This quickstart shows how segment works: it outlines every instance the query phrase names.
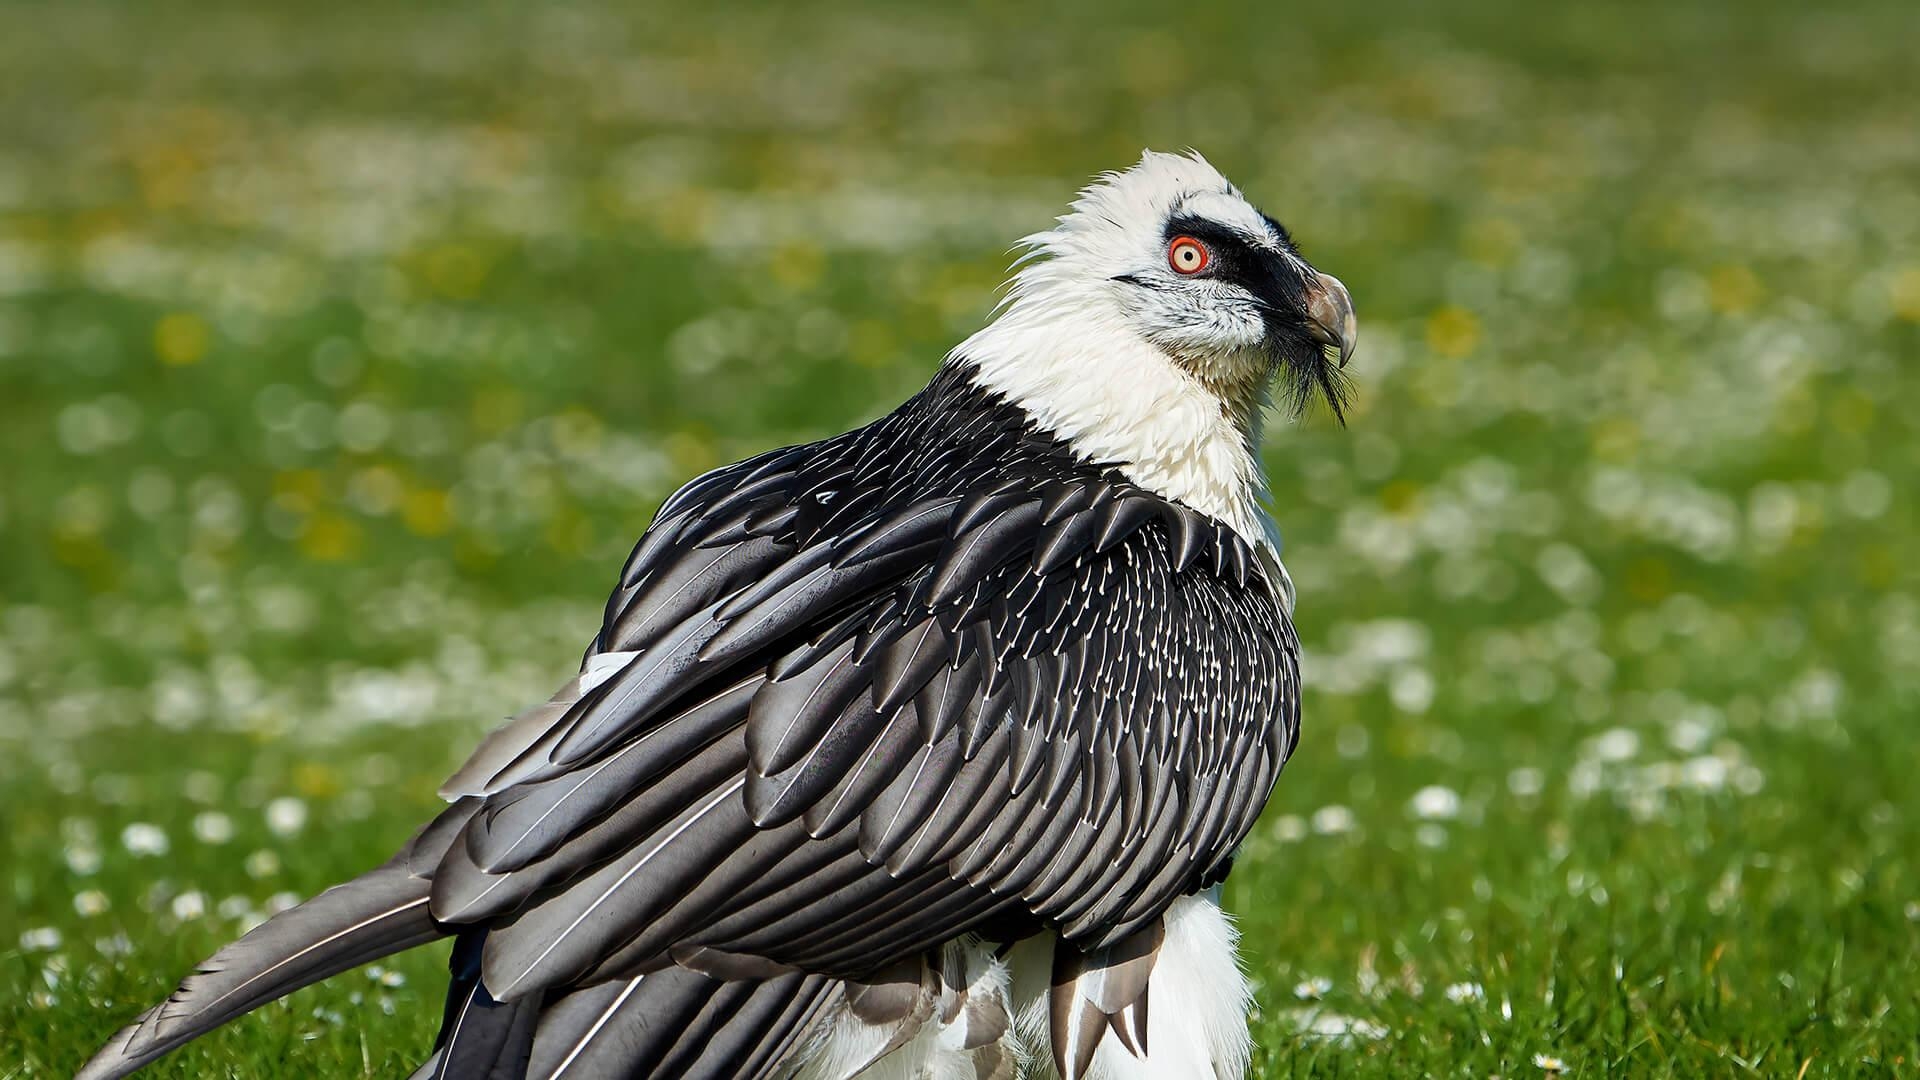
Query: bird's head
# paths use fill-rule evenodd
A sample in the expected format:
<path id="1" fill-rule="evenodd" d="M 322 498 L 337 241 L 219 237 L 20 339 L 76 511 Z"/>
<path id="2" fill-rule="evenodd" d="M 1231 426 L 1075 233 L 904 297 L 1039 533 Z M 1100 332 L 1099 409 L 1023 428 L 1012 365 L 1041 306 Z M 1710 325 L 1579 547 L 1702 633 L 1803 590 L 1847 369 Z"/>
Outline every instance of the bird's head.
<path id="1" fill-rule="evenodd" d="M 1196 378 L 1230 399 L 1268 386 L 1276 375 L 1296 412 L 1320 393 L 1339 419 L 1347 398 L 1342 372 L 1354 349 L 1357 326 L 1349 294 L 1338 278 L 1318 272 L 1303 259 L 1284 226 L 1256 208 L 1201 157 L 1147 153 L 1136 167 L 1107 177 L 1085 190 L 1073 210 L 1043 242 L 1063 271 L 1105 273 L 1120 316 Z"/>
<path id="2" fill-rule="evenodd" d="M 954 357 L 1091 458 L 1113 460 L 1147 485 L 1213 513 L 1254 499 L 1261 485 L 1254 449 L 1262 410 L 1277 382 L 1282 400 L 1297 413 L 1318 396 L 1341 418 L 1347 397 L 1343 370 L 1357 339 L 1353 307 L 1343 284 L 1307 263 L 1282 225 L 1258 209 L 1199 154 L 1146 153 L 1132 168 L 1100 176 L 1082 192 L 1053 228 L 1027 237 L 1005 300 L 994 321 L 955 350 Z"/>
<path id="3" fill-rule="evenodd" d="M 1116 321 L 1232 406 L 1244 407 L 1260 399 L 1277 378 L 1287 403 L 1297 411 L 1321 395 L 1339 418 L 1347 401 L 1343 371 L 1356 343 L 1356 322 L 1349 295 L 1339 279 L 1314 269 L 1301 255 L 1284 226 L 1258 209 L 1198 153 L 1181 155 L 1147 152 L 1133 168 L 1103 175 L 1085 189 L 1053 229 L 1023 238 L 1027 250 L 1009 293 L 1009 307 L 1047 307 L 1057 315 Z"/>

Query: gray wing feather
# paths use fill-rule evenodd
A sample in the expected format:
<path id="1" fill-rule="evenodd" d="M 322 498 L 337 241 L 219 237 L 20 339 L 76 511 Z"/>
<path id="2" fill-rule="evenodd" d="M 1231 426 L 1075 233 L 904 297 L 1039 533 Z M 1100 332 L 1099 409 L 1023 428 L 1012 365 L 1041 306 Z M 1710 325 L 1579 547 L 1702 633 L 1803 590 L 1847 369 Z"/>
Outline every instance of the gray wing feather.
<path id="1" fill-rule="evenodd" d="M 667 969 L 657 973 L 604 983 L 566 996 L 542 1012 L 527 1076 L 544 1080 L 606 1080 L 617 1077 L 658 1075 L 715 1080 L 765 1080 L 787 1062 L 813 1018 L 838 997 L 839 983 L 822 977 L 791 974 L 749 983 L 729 983 L 683 969 Z"/>
<path id="2" fill-rule="evenodd" d="M 458 939 L 450 960 L 452 976 L 445 1017 L 430 1068 L 419 1074 L 430 1080 L 460 1080 L 471 1076 L 488 1080 L 520 1080 L 525 1074 L 542 1005 L 540 994 L 512 1002 L 500 1002 L 489 994 L 480 977 L 479 962 L 485 933 L 472 931 Z"/>

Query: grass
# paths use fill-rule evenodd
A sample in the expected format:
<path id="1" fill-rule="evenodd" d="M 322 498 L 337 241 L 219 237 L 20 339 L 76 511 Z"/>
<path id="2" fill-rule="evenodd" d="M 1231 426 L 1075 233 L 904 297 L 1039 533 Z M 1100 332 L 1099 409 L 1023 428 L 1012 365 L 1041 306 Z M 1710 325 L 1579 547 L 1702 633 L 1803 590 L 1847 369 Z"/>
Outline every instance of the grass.
<path id="1" fill-rule="evenodd" d="M 0 1077 L 61 1075 L 197 960 L 266 912 L 381 860 L 434 806 L 430 792 L 479 732 L 569 673 L 627 545 L 678 480 L 761 448 L 845 429 L 904 398 L 989 307 L 1012 238 L 1043 225 L 1086 174 L 1128 163 L 1142 144 L 1203 149 L 1350 286 L 1362 316 L 1358 409 L 1344 432 L 1320 417 L 1273 431 L 1267 461 L 1309 653 L 1305 739 L 1226 891 L 1259 982 L 1259 1076 L 1897 1076 L 1920 1062 L 1920 759 L 1911 737 L 1919 700 L 1920 171 L 1911 7 L 1685 4 L 1513 14 L 1504 4 L 1271 12 L 1266 6 L 994 5 L 967 16 L 864 6 L 647 12 L 597 6 L 0 6 L 0 1046 Z M 301 993 L 153 1068 L 153 1075 L 393 1075 L 422 1054 L 436 1027 L 445 953 L 430 950 Z"/>

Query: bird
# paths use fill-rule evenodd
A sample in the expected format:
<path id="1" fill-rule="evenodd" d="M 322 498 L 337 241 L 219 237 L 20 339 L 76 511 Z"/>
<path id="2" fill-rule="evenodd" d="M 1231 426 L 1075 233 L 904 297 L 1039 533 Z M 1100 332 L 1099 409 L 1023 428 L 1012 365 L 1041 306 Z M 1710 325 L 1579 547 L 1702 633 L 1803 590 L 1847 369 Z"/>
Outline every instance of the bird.
<path id="1" fill-rule="evenodd" d="M 1344 419 L 1357 326 L 1349 293 L 1200 154 L 1145 152 L 1135 165 L 1094 177 L 1050 227 L 1023 238 L 1000 303 L 906 403 L 864 427 L 810 444 L 776 449 L 694 478 L 664 502 L 627 559 L 578 672 L 551 697 L 490 733 L 439 792 L 448 804 L 386 863 L 278 915 L 215 954 L 80 1068 L 81 1080 L 121 1077 L 265 1002 L 392 953 L 452 938 L 449 987 L 438 1036 L 416 1078 L 949 1078 L 1239 1078 L 1248 1066 L 1250 990 L 1219 888 L 1299 739 L 1301 682 L 1293 599 L 1259 459 L 1265 415 L 1322 401 Z"/>

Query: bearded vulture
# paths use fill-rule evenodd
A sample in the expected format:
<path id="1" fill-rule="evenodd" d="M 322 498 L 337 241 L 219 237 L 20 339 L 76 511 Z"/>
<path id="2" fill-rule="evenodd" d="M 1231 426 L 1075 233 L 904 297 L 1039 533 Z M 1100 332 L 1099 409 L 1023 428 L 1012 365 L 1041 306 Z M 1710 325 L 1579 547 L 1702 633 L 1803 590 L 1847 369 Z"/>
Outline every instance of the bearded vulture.
<path id="1" fill-rule="evenodd" d="M 1316 396 L 1340 412 L 1356 326 L 1346 289 L 1305 262 L 1287 233 L 1199 156 L 1148 153 L 1134 167 L 1097 178 L 1052 229 L 1027 237 L 1005 300 L 987 325 L 953 350 L 925 389 L 871 425 L 809 445 L 774 450 L 694 479 L 664 504 L 628 559 L 577 677 L 491 734 L 441 791 L 450 805 L 385 864 L 275 917 L 209 959 L 168 998 L 117 1033 L 80 1072 L 84 1080 L 119 1077 L 267 1001 L 384 955 L 452 937 L 451 982 L 438 1041 L 416 1076 L 434 1078 L 1239 1078 L 1248 1064 L 1248 989 L 1217 889 L 1298 739 L 1300 684 L 1291 588 L 1266 511 L 1257 440 L 1274 385 L 1296 410 Z"/>

